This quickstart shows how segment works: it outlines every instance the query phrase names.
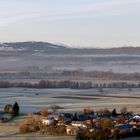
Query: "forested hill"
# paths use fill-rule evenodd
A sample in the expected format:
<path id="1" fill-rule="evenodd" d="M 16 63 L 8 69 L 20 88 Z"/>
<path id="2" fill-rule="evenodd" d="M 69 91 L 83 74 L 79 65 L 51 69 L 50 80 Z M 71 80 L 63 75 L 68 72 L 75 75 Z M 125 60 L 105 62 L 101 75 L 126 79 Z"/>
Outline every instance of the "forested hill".
<path id="1" fill-rule="evenodd" d="M 113 45 L 112 48 L 94 48 L 85 47 L 83 48 L 74 48 L 69 46 L 63 45 L 59 45 L 51 43 L 45 42 L 34 42 L 28 41 L 30 42 L 23 42 L 5 43 L 1 43 L 0 46 L 0 51 L 7 52 L 14 52 L 19 51 L 17 52 L 23 51 L 21 52 L 34 51 L 42 51 L 50 53 L 55 53 L 68 54 L 72 53 L 73 54 L 132 54 L 136 55 L 135 54 L 139 55 L 140 53 L 140 47 L 134 47 L 132 46 L 113 48 Z"/>

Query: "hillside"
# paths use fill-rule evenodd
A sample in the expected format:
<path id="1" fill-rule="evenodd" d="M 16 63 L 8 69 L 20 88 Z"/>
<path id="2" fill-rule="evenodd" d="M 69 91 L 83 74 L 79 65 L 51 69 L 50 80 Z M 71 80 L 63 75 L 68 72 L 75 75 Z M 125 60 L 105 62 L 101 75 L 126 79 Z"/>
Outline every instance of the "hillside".
<path id="1" fill-rule="evenodd" d="M 0 51 L 12 52 L 19 51 L 19 52 L 22 51 L 40 51 L 48 53 L 55 53 L 68 54 L 72 53 L 73 54 L 140 54 L 140 47 L 133 47 L 131 46 L 127 47 L 111 48 L 104 48 L 106 49 L 100 48 L 77 48 L 69 47 L 62 45 L 58 45 L 46 42 L 15 42 L 11 43 L 1 43 L 0 46 Z"/>

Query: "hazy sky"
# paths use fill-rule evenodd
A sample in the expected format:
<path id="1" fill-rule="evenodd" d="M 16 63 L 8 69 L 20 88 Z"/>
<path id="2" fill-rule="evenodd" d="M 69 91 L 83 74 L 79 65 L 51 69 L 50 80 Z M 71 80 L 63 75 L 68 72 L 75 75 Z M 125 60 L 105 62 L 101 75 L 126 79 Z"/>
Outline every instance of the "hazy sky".
<path id="1" fill-rule="evenodd" d="M 93 46 L 108 47 L 128 45 L 140 46 L 140 0 L 0 0 L 0 42 L 19 41 L 45 41 L 57 43 L 62 43 L 70 45 L 89 46 Z"/>

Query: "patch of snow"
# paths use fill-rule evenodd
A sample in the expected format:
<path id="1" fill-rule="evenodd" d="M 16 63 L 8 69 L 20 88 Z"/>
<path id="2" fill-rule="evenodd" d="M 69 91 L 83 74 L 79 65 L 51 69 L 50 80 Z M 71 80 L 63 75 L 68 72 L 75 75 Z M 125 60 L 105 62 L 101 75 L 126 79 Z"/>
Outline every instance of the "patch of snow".
<path id="1" fill-rule="evenodd" d="M 24 48 L 16 48 L 10 47 L 6 47 L 6 44 L 4 44 L 1 48 L 0 46 L 0 51 L 11 51 L 15 52 L 20 51 L 24 51 L 28 49 Z"/>

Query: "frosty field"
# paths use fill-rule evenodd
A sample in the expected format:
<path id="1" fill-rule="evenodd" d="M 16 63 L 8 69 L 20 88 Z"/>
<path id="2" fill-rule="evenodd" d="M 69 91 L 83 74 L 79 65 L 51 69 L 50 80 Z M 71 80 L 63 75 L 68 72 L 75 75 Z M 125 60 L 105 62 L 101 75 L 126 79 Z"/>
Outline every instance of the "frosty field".
<path id="1" fill-rule="evenodd" d="M 128 91 L 128 89 L 106 89 L 105 88 L 103 92 L 98 92 L 97 89 L 76 90 L 74 89 L 44 89 L 14 88 L 1 88 L 0 91 L 0 108 L 3 109 L 4 105 L 12 103 L 11 104 L 16 101 L 19 103 L 20 108 L 20 112 L 25 113 L 38 111 L 42 107 L 46 107 L 49 109 L 50 104 L 55 104 L 60 106 L 64 109 L 59 110 L 62 111 L 82 111 L 84 107 L 90 107 L 94 109 L 95 110 L 97 110 L 101 108 L 106 108 L 111 109 L 115 108 L 119 111 L 121 107 L 125 106 L 129 109 L 127 110 L 134 111 L 135 109 L 135 112 L 140 113 L 140 89 L 133 89 L 132 91 Z"/>

